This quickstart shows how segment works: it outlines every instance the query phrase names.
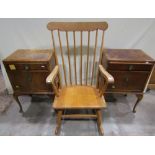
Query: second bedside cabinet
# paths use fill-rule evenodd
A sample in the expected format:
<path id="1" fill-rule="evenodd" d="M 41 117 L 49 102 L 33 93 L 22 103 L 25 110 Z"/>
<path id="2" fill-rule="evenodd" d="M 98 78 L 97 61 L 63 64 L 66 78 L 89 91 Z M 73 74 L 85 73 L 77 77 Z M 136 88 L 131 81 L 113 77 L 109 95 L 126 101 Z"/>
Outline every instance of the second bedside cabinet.
<path id="1" fill-rule="evenodd" d="M 137 105 L 143 97 L 143 95 L 147 87 L 151 74 L 153 70 L 154 63 L 155 61 L 141 50 L 113 49 L 106 49 L 103 55 L 102 62 L 102 63 L 109 73 L 113 76 L 115 81 L 113 85 L 109 85 L 107 89 L 106 93 L 121 93 L 123 94 L 132 93 L 136 94 L 137 98 L 136 104 L 135 105 L 133 109 L 133 113 L 137 111 L 135 110 Z"/>

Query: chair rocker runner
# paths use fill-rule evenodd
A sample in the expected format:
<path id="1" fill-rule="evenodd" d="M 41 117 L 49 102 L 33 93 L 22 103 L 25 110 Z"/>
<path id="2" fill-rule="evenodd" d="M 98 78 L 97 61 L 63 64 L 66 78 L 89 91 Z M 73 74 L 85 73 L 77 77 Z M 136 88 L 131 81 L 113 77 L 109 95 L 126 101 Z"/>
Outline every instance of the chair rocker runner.
<path id="1" fill-rule="evenodd" d="M 55 53 L 57 65 L 53 70 L 46 80 L 47 83 L 51 84 L 53 89 L 55 93 L 55 97 L 53 107 L 57 113 L 57 124 L 55 132 L 57 136 L 60 132 L 61 124 L 61 120 L 66 118 L 77 119 L 86 119 L 91 118 L 97 120 L 98 130 L 100 135 L 104 134 L 102 126 L 102 115 L 101 110 L 106 107 L 106 103 L 104 97 L 104 93 L 109 83 L 113 83 L 114 81 L 113 77 L 108 73 L 100 63 L 103 50 L 104 36 L 104 31 L 108 28 L 108 24 L 105 22 L 51 22 L 46 26 L 51 32 L 52 38 L 53 52 Z M 95 31 L 95 45 L 93 49 L 93 62 L 92 67 L 89 66 L 90 56 L 90 36 L 92 31 Z M 66 36 L 67 53 L 68 61 L 64 61 L 64 55 L 61 38 L 60 32 L 65 32 Z M 84 67 L 83 63 L 84 59 L 83 42 L 83 33 L 86 31 L 88 35 L 87 41 L 88 39 L 88 44 L 86 52 L 86 62 Z M 92 114 L 80 114 L 82 113 L 74 114 L 67 114 L 63 112 L 66 110 L 74 110 L 72 109 L 85 110 L 92 110 Z M 76 32 L 80 32 L 80 63 L 77 63 L 77 51 L 76 36 Z M 62 77 L 60 74 L 60 67 L 58 64 L 58 59 L 56 55 L 57 52 L 60 52 L 62 63 L 64 78 L 64 86 L 61 81 Z M 71 65 L 71 52 L 69 40 L 68 33 L 72 33 L 73 42 L 74 46 L 73 51 L 73 61 L 74 65 Z M 98 34 L 100 31 L 102 36 L 101 39 L 101 44 L 99 52 L 97 52 Z M 97 74 L 95 71 L 95 65 L 97 54 L 99 55 L 98 65 Z M 56 34 L 59 42 L 59 49 L 61 50 L 55 51 L 57 50 L 55 41 L 56 39 Z M 68 64 L 69 76 L 69 84 L 67 79 L 66 64 Z M 85 83 L 83 80 L 83 72 L 85 66 L 86 68 Z M 80 73 L 77 73 L 77 65 L 80 65 Z M 91 67 L 91 77 L 88 77 L 88 73 Z M 97 75 L 96 82 L 94 79 L 95 73 Z M 73 81 L 72 74 L 74 74 L 75 79 Z M 79 76 L 79 83 L 77 77 Z M 95 85 L 92 84 L 95 81 Z M 54 31 L 56 33 L 54 36 Z"/>

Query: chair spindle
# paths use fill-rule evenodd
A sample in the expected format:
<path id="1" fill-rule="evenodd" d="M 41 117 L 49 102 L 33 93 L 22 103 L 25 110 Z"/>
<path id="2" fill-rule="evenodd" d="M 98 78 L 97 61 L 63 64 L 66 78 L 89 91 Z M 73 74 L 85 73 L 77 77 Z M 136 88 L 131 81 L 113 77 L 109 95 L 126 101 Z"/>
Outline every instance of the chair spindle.
<path id="1" fill-rule="evenodd" d="M 98 36 L 98 30 L 96 30 L 95 44 L 94 52 L 93 63 L 92 73 L 91 86 L 93 83 L 93 78 L 95 65 L 96 53 L 97 44 Z"/>
<path id="2" fill-rule="evenodd" d="M 88 41 L 87 54 L 87 60 L 86 73 L 86 84 L 87 86 L 88 76 L 88 71 L 89 57 L 89 52 L 90 48 L 89 50 L 90 46 L 90 31 L 88 31 Z"/>
<path id="3" fill-rule="evenodd" d="M 76 64 L 76 38 L 75 31 L 73 31 L 74 45 L 74 64 L 75 78 L 75 83 L 77 86 L 77 77 Z"/>
<path id="4" fill-rule="evenodd" d="M 80 61 L 80 83 L 82 86 L 82 46 L 83 48 L 82 41 L 82 30 L 80 34 L 81 34 L 81 49 L 80 47 L 81 51 L 80 49 L 81 56 Z"/>
<path id="5" fill-rule="evenodd" d="M 59 29 L 58 31 L 58 35 L 60 47 L 60 51 L 63 65 L 63 68 L 65 81 L 66 87 L 67 85 L 66 74 L 66 70 L 64 62 L 64 58 L 63 54 L 62 47 L 61 39 Z"/>
<path id="6" fill-rule="evenodd" d="M 70 83 L 72 86 L 72 80 L 71 73 L 71 69 L 70 56 L 70 51 L 68 37 L 68 31 L 66 31 L 66 39 L 67 43 L 68 55 L 68 59 L 69 69 L 69 73 Z"/>

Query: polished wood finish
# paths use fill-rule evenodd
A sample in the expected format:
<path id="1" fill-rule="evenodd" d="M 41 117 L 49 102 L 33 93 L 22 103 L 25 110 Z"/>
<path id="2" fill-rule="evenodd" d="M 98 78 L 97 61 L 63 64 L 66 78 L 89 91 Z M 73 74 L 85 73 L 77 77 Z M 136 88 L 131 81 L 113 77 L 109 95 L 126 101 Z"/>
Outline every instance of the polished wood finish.
<path id="1" fill-rule="evenodd" d="M 33 49 L 35 50 L 25 49 L 21 49 L 17 50 L 10 55 L 5 59 L 2 61 L 6 63 L 8 62 L 11 63 L 9 62 L 13 62 L 17 63 L 16 62 L 20 63 L 27 62 L 34 62 L 34 59 L 38 64 L 38 62 L 45 63 L 48 61 L 50 61 L 50 60 L 52 56 L 51 50 L 47 49 L 48 50 L 44 49 L 46 50 L 35 49 L 37 50 Z"/>
<path id="2" fill-rule="evenodd" d="M 51 31 L 52 41 L 52 43 L 53 47 L 52 45 L 53 51 L 52 52 L 54 53 L 55 61 L 58 66 L 58 59 L 56 54 L 56 50 L 54 36 L 53 31 Z M 60 71 L 58 76 L 59 76 L 60 87 L 62 87 L 62 82 L 60 74 Z"/>
<path id="3" fill-rule="evenodd" d="M 65 66 L 63 53 L 61 40 L 60 33 L 58 29 L 58 35 L 60 47 L 60 51 L 63 65 L 63 68 L 65 81 L 66 87 L 67 85 L 67 81 L 66 74 L 66 70 Z M 53 37 L 54 39 L 54 36 Z M 56 53 L 55 52 L 55 54 L 56 54 Z"/>
<path id="4" fill-rule="evenodd" d="M 67 31 L 93 31 L 98 29 L 101 30 L 105 31 L 108 27 L 108 24 L 105 22 L 49 22 L 47 26 L 48 30 L 52 30 Z"/>
<path id="5" fill-rule="evenodd" d="M 55 85 L 55 80 L 58 75 L 59 70 L 57 65 L 56 67 L 55 65 L 55 67 L 51 73 L 50 72 L 50 76 L 49 74 L 48 77 L 46 79 L 46 83 L 52 83 L 54 91 L 56 96 L 59 96 L 59 92 L 58 88 L 57 83 Z"/>
<path id="6" fill-rule="evenodd" d="M 49 31 L 50 29 L 52 36 L 53 51 L 54 50 L 56 54 L 55 41 L 58 37 L 59 43 L 58 42 L 61 56 L 63 71 L 65 83 L 65 86 L 74 84 L 73 83 L 72 74 L 71 58 L 70 57 L 71 53 L 69 45 L 69 36 L 68 32 L 73 32 L 74 52 L 74 66 L 75 82 L 76 86 L 78 84 L 77 77 L 78 75 L 80 80 L 80 85 L 87 84 L 85 85 L 89 85 L 88 82 L 88 69 L 90 69 L 89 72 L 91 72 L 90 83 L 90 85 L 94 85 L 94 84 L 98 78 L 96 79 L 98 72 L 95 71 L 96 68 L 95 67 L 96 62 L 100 62 L 101 58 L 100 59 L 103 50 L 104 48 L 104 32 L 107 28 L 108 26 L 106 22 L 85 22 L 81 23 L 73 22 L 69 23 L 59 22 L 52 22 L 48 24 L 48 26 L 50 25 Z M 84 71 L 83 60 L 83 52 L 84 54 L 83 47 L 83 32 L 88 32 L 88 42 L 87 53 L 86 72 L 86 77 L 84 82 L 84 80 L 83 69 Z M 93 63 L 91 68 L 91 64 L 89 62 L 90 39 L 91 34 L 94 30 L 96 33 L 94 47 L 93 57 Z M 79 32 L 80 34 L 80 63 L 78 64 L 76 62 L 77 49 L 76 44 L 76 32 Z M 66 34 L 66 40 L 67 48 L 68 54 L 67 52 L 68 58 L 68 62 L 64 62 L 65 51 L 64 51 L 62 43 L 63 43 L 62 38 L 61 36 L 64 31 Z M 97 51 L 98 37 L 98 33 L 101 32 L 102 34 L 102 38 L 101 42 L 100 53 Z M 79 64 L 80 72 L 77 76 L 77 64 L 78 66 Z M 96 60 L 96 55 L 100 55 L 99 60 Z M 69 72 L 66 67 L 68 65 L 69 70 Z M 58 32 L 54 35 L 54 31 Z M 69 80 L 66 79 L 69 77 Z M 69 75 L 69 76 L 67 75 L 68 73 Z M 90 68 L 89 66 L 90 64 Z"/>
<path id="7" fill-rule="evenodd" d="M 77 86 L 77 75 L 76 62 L 76 38 L 75 31 L 73 31 L 74 45 L 74 64 L 75 78 L 75 83 Z"/>
<path id="8" fill-rule="evenodd" d="M 83 58 L 82 54 L 83 56 L 82 51 L 83 42 L 82 39 L 82 30 L 80 34 L 81 38 L 80 36 L 81 40 L 80 38 L 81 42 L 80 49 L 80 83 L 82 86 L 82 58 Z"/>
<path id="9" fill-rule="evenodd" d="M 57 113 L 57 124 L 55 132 L 56 136 L 57 135 L 60 133 L 61 123 L 62 119 L 62 115 L 63 111 L 61 110 L 60 109 Z"/>
<path id="10" fill-rule="evenodd" d="M 143 98 L 143 94 L 136 94 L 137 98 L 137 100 L 133 108 L 133 113 L 136 113 L 136 108 L 138 104 L 142 99 Z"/>
<path id="11" fill-rule="evenodd" d="M 66 30 L 66 35 L 67 45 L 68 53 L 68 57 L 69 71 L 69 75 L 70 83 L 72 86 L 72 81 L 71 72 L 71 68 L 70 55 L 70 51 L 68 37 L 68 32 Z"/>
<path id="12" fill-rule="evenodd" d="M 90 31 L 88 31 L 88 41 L 87 54 L 87 60 L 86 73 L 86 84 L 87 86 L 88 73 L 88 68 L 89 58 L 90 44 Z"/>
<path id="13" fill-rule="evenodd" d="M 106 71 L 102 65 L 99 65 L 99 78 L 98 76 L 99 80 L 99 85 L 101 86 L 97 87 L 99 90 L 100 96 L 101 96 L 105 93 L 106 87 L 107 89 L 108 84 L 110 84 L 114 83 L 114 79 L 112 75 L 111 75 Z"/>
<path id="14" fill-rule="evenodd" d="M 97 119 L 97 115 L 93 114 L 95 115 L 91 114 L 74 114 L 70 115 L 64 114 L 66 115 L 62 115 L 62 118 L 66 119 L 67 118 L 78 119 L 82 118 L 80 119 L 91 119 L 89 118 L 93 119 Z"/>
<path id="15" fill-rule="evenodd" d="M 53 108 L 56 109 L 96 109 L 105 108 L 106 106 L 106 104 L 104 98 L 100 97 L 99 91 L 95 88 L 87 86 L 69 86 L 61 89 L 59 93 L 59 97 L 56 97 L 53 104 Z"/>
<path id="16" fill-rule="evenodd" d="M 93 81 L 95 81 L 93 78 L 95 70 L 95 65 L 96 61 L 100 61 L 102 59 L 96 60 L 96 56 L 99 52 L 100 57 L 104 46 L 103 48 L 103 43 L 104 31 L 108 28 L 108 24 L 105 22 L 88 22 L 80 23 L 74 22 L 70 23 L 58 22 L 52 22 L 47 25 L 47 28 L 51 31 L 57 31 L 59 40 L 60 50 L 63 67 L 65 81 L 65 85 L 60 89 L 55 82 L 58 76 L 59 68 L 56 66 L 52 72 L 47 78 L 46 82 L 51 84 L 56 96 L 53 104 L 53 108 L 57 111 L 57 126 L 55 132 L 57 134 L 59 134 L 61 125 L 61 119 L 68 118 L 74 118 L 78 119 L 85 118 L 83 119 L 89 118 L 93 118 L 97 119 L 97 122 L 100 135 L 103 135 L 101 109 L 106 108 L 106 103 L 103 95 L 109 83 L 113 83 L 114 81 L 113 77 L 105 70 L 100 63 L 98 70 L 99 74 L 98 86 L 96 88 L 97 84 L 93 85 Z M 69 76 L 69 83 L 67 83 L 66 76 L 66 71 L 65 66 L 68 62 L 64 62 L 61 37 L 60 36 L 60 31 L 66 32 L 66 36 L 68 56 Z M 73 85 L 71 73 L 70 52 L 68 33 L 69 31 L 73 32 L 74 54 L 74 69 L 75 81 L 75 85 Z M 93 57 L 93 64 L 92 71 L 90 77 L 88 77 L 89 61 L 90 38 L 91 31 L 96 31 L 95 43 Z M 83 47 L 83 34 L 84 30 L 88 32 L 88 44 L 87 49 L 86 76 L 86 80 L 87 81 L 83 82 L 83 74 L 82 76 L 84 66 L 83 65 L 83 58 L 84 54 Z M 79 66 L 80 72 L 79 74 L 80 84 L 78 84 L 77 79 L 77 70 L 76 57 L 77 53 L 76 46 L 76 33 L 78 30 L 80 33 L 80 61 Z M 96 112 L 94 114 L 65 114 L 65 110 L 72 110 L 75 109 L 80 109 L 85 110 L 90 109 Z M 97 54 L 97 46 L 98 36 L 99 30 L 102 30 L 102 36 L 101 49 Z M 90 87 L 88 83 L 88 78 L 91 79 L 90 83 Z M 54 37 L 52 34 L 52 41 Z"/>
<path id="17" fill-rule="evenodd" d="M 139 49 L 105 49 L 105 51 L 104 49 L 107 61 L 115 62 L 119 62 L 124 63 L 122 62 L 128 63 L 126 62 L 137 63 L 146 63 L 146 64 L 150 62 L 150 63 L 154 62 L 154 59 L 153 59 L 149 56 L 143 51 Z"/>
<path id="18" fill-rule="evenodd" d="M 11 84 L 14 92 L 13 95 L 15 99 L 19 105 L 20 109 L 20 112 L 23 112 L 22 106 L 18 98 L 18 96 L 23 95 L 42 94 L 53 94 L 53 90 L 51 88 L 47 83 L 46 85 L 46 79 L 47 77 L 53 69 L 53 68 L 56 64 L 56 60 L 54 54 L 55 53 L 50 50 L 31 50 L 21 49 L 23 50 L 18 50 L 13 53 L 5 59 L 3 61 L 5 68 Z"/>
<path id="19" fill-rule="evenodd" d="M 109 71 L 110 74 L 114 77 L 115 77 L 115 83 L 113 85 L 109 85 L 107 91 L 117 92 L 118 91 L 135 92 L 143 92 L 144 88 L 145 88 L 145 84 L 149 76 L 149 72 L 143 71 L 140 72 L 136 71 L 128 72 L 130 71 Z"/>
<path id="20" fill-rule="evenodd" d="M 121 93 L 123 94 L 132 93 L 136 94 L 137 98 L 137 100 L 133 109 L 133 112 L 136 112 L 136 107 L 143 97 L 144 92 L 145 93 L 148 82 L 150 78 L 150 75 L 153 69 L 155 61 L 141 50 L 137 49 L 105 49 L 103 54 L 102 63 L 109 73 L 113 76 L 115 80 L 114 84 L 108 86 L 106 92 L 107 93 Z"/>
<path id="21" fill-rule="evenodd" d="M 102 125 L 102 114 L 100 109 L 98 110 L 97 110 L 96 114 L 97 112 L 97 122 L 99 133 L 100 135 L 104 135 L 104 131 Z"/>
<path id="22" fill-rule="evenodd" d="M 98 30 L 96 30 L 95 44 L 94 51 L 93 64 L 92 74 L 91 85 L 93 84 L 94 70 L 95 66 L 96 52 L 97 45 L 98 37 Z"/>
<path id="23" fill-rule="evenodd" d="M 103 50 L 104 44 L 103 46 L 104 42 L 104 30 L 102 33 L 102 37 L 100 50 L 99 63 L 100 65 L 101 63 L 102 58 L 103 54 L 102 56 Z M 97 89 L 99 86 L 99 80 L 98 82 L 99 78 L 99 69 L 97 72 L 96 86 Z"/>

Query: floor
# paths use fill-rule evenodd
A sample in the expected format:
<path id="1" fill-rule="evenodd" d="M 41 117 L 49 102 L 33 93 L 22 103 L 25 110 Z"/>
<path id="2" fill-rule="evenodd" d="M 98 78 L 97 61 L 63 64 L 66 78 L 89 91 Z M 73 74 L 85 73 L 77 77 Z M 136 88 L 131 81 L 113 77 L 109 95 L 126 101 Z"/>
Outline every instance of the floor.
<path id="1" fill-rule="evenodd" d="M 0 74 L 0 97 L 4 99 L 0 101 L 1 102 L 5 102 L 5 98 L 10 99 L 11 103 L 9 107 L 8 107 L 6 111 L 0 114 L 0 135 L 8 135 L 13 136 L 18 135 L 41 136 L 49 136 L 54 135 L 55 125 L 56 127 L 55 118 L 55 114 L 51 107 L 52 99 L 46 96 L 33 96 L 32 98 L 29 96 L 23 96 L 19 98 L 23 106 L 24 112 L 23 114 L 19 113 L 19 108 L 17 104 L 11 95 L 6 96 L 2 96 L 2 91 L 5 91 L 5 87 L 1 72 Z M 120 95 L 115 96 L 117 102 L 108 102 L 108 107 L 103 112 L 103 124 L 104 128 L 105 136 L 109 136 L 118 135 L 122 136 L 133 135 L 155 135 L 155 118 L 154 114 L 155 110 L 155 105 L 154 101 L 155 97 L 155 91 L 151 90 L 145 94 L 143 99 L 137 108 L 137 114 L 132 113 L 132 108 L 137 98 L 133 95 L 128 95 L 127 97 Z M 91 120 L 63 120 L 61 134 L 59 135 L 70 136 L 97 136 L 98 132 L 96 122 Z"/>

